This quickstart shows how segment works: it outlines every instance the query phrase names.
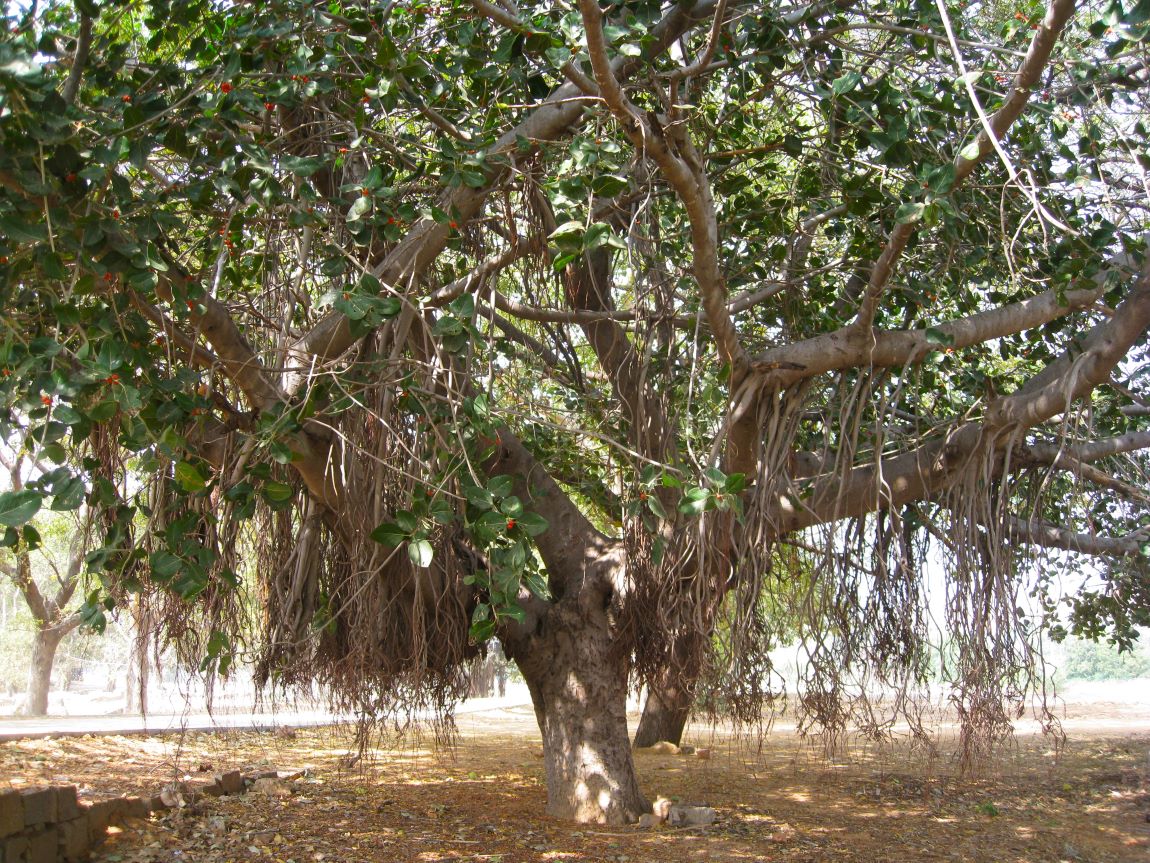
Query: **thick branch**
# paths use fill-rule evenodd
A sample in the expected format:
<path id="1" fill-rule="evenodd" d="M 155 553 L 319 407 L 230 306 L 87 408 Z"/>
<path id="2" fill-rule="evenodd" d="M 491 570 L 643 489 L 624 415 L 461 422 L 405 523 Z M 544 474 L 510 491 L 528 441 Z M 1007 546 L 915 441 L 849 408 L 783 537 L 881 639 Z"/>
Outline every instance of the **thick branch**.
<path id="1" fill-rule="evenodd" d="M 76 49 L 72 59 L 72 65 L 61 94 L 65 103 L 69 105 L 74 104 L 80 85 L 84 69 L 87 63 L 91 44 L 93 22 L 91 16 L 84 12 L 80 12 L 80 30 L 78 35 Z"/>
<path id="2" fill-rule="evenodd" d="M 761 372 L 757 385 L 773 388 L 790 386 L 801 380 L 831 371 L 864 366 L 874 368 L 901 366 L 919 360 L 937 346 L 928 337 L 927 328 L 904 331 L 874 331 L 868 336 L 845 328 L 799 342 L 765 351 L 754 359 L 751 367 Z M 1063 296 L 1054 289 L 1018 302 L 938 324 L 934 328 L 954 347 L 960 349 L 1035 328 L 1093 304 L 1104 293 L 1102 288 L 1067 291 Z"/>
<path id="3" fill-rule="evenodd" d="M 702 163 L 691 141 L 683 118 L 672 116 L 665 123 L 652 113 L 643 115 L 625 94 L 617 79 L 608 55 L 603 26 L 603 16 L 596 0 L 579 0 L 578 6 L 583 19 L 591 64 L 602 98 L 638 151 L 653 160 L 685 206 L 690 224 L 692 249 L 692 270 L 699 288 L 703 307 L 722 361 L 742 373 L 747 366 L 747 358 L 727 306 L 726 287 L 719 261 L 719 238 L 716 212 L 709 181 Z"/>
<path id="4" fill-rule="evenodd" d="M 784 495 L 778 502 L 777 529 L 780 534 L 919 500 L 931 499 L 957 483 L 978 453 L 988 446 L 1000 454 L 1016 444 L 1020 433 L 1067 410 L 1072 402 L 1088 394 L 1094 387 L 1108 380 L 1112 369 L 1144 335 L 1150 323 L 1150 259 L 1126 300 L 1121 303 L 1112 317 L 1094 327 L 1082 341 L 1081 347 L 1051 363 L 1046 369 L 1012 395 L 998 399 L 990 405 L 983 421 L 968 421 L 946 435 L 929 440 L 916 450 L 850 469 L 845 475 L 829 474 L 818 478 L 804 501 Z"/>
<path id="5" fill-rule="evenodd" d="M 1080 462 L 1092 462 L 1113 456 L 1150 448 L 1150 432 L 1140 431 L 1098 440 L 1067 444 L 1053 443 L 1031 445 L 1027 449 L 1034 457 L 1047 463 L 1051 463 L 1063 453 L 1067 453 Z"/>
<path id="6" fill-rule="evenodd" d="M 1079 533 L 1044 522 L 1029 522 L 1016 518 L 1009 518 L 1007 524 L 1008 535 L 1016 541 L 1093 555 L 1126 557 L 1140 555 L 1146 537 L 1106 537 L 1083 533 Z"/>

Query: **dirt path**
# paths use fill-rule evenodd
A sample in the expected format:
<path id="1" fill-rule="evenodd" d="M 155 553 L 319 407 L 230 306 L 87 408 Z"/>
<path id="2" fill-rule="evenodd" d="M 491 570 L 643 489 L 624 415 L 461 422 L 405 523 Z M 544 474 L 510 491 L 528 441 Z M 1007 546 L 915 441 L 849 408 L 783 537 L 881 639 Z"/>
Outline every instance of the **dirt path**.
<path id="1" fill-rule="evenodd" d="M 1067 715 L 1073 737 L 1059 753 L 1047 739 L 1025 731 L 976 777 L 959 777 L 945 733 L 932 751 L 899 740 L 881 744 L 853 741 L 833 759 L 779 723 L 762 744 L 734 739 L 723 730 L 694 729 L 691 742 L 712 749 L 711 758 L 643 754 L 636 757 L 647 793 L 717 808 L 719 822 L 705 829 L 588 828 L 553 821 L 543 814 L 542 758 L 537 729 L 529 707 L 463 715 L 456 749 L 437 749 L 430 737 L 376 749 L 351 769 L 346 768 L 347 728 L 324 728 L 268 733 L 231 730 L 156 737 L 80 737 L 0 742 L 0 787 L 67 781 L 79 783 L 88 798 L 131 792 L 152 794 L 173 778 L 236 768 L 268 766 L 308 768 L 287 798 L 247 795 L 208 801 L 197 812 L 178 812 L 128 825 L 98 852 L 96 861 L 323 863 L 327 861 L 483 861 L 487 863 L 743 861 L 855 861 L 868 863 L 929 861 L 1146 863 L 1150 858 L 1150 728 L 1142 710 L 1104 703 Z"/>

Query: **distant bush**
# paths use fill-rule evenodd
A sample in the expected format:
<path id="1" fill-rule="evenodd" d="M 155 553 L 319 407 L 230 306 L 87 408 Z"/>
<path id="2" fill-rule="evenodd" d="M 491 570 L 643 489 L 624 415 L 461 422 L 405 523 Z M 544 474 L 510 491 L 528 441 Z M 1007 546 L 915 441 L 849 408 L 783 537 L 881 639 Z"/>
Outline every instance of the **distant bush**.
<path id="1" fill-rule="evenodd" d="M 1145 646 L 1136 645 L 1134 650 L 1122 652 L 1109 643 L 1084 640 L 1068 639 L 1064 644 L 1066 654 L 1060 670 L 1065 679 L 1093 681 L 1150 677 L 1150 653 Z"/>

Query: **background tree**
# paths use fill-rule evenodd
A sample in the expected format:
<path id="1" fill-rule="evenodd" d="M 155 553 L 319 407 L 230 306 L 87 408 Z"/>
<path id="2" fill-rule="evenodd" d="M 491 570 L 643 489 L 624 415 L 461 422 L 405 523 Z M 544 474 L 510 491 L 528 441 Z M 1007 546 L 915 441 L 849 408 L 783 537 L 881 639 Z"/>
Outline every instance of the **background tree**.
<path id="1" fill-rule="evenodd" d="M 0 512 L 0 524 L 8 529 L 3 541 L 8 560 L 0 558 L 0 569 L 17 588 L 31 614 L 34 625 L 25 702 L 20 712 L 30 716 L 46 716 L 56 655 L 62 640 L 83 622 L 78 610 L 69 607 L 81 579 L 87 536 L 86 524 L 75 525 L 67 542 L 68 552 L 62 567 L 57 565 L 53 555 L 44 546 L 44 538 L 19 507 L 19 500 L 29 501 L 38 495 L 24 495 L 26 474 L 38 474 L 37 466 L 28 463 L 23 453 L 12 456 L 0 447 L 0 463 L 7 469 L 10 491 L 4 495 L 9 502 L 17 502 L 17 508 Z M 77 483 L 72 494 L 82 500 L 84 492 L 82 485 Z M 46 569 L 51 571 L 50 578 L 36 577 L 36 569 Z M 33 557 L 36 552 L 45 566 L 35 567 Z"/>
<path id="2" fill-rule="evenodd" d="M 468 662 L 496 632 L 530 687 L 544 741 L 549 812 L 579 821 L 624 822 L 645 809 L 626 739 L 625 695 L 630 677 L 691 696 L 703 674 L 736 716 L 754 721 L 769 696 L 770 597 L 789 582 L 776 565 L 779 543 L 804 547 L 815 563 L 795 592 L 813 654 L 800 702 L 810 720 L 834 732 L 854 718 L 883 730 L 853 672 L 907 693 L 927 673 L 924 563 L 929 543 L 948 559 L 948 623 L 956 644 L 955 700 L 971 750 L 1009 729 L 1006 701 L 1024 696 L 1031 622 L 1018 602 L 1027 544 L 1112 555 L 1139 585 L 1144 522 L 1132 454 L 1150 443 L 1138 417 L 1120 411 L 1145 400 L 1138 379 L 1121 379 L 1150 322 L 1150 268 L 1145 264 L 1146 6 L 1077 7 L 1069 0 L 1007 13 L 991 4 L 833 1 L 793 7 L 722 0 L 667 5 L 643 2 L 332 4 L 94 3 L 48 4 L 0 41 L 0 194 L 3 397 L 37 457 L 64 466 L 72 450 L 103 540 L 86 563 L 100 583 L 84 604 L 89 621 L 138 594 L 191 662 L 223 672 L 243 649 L 247 587 L 262 607 L 259 673 L 279 686 L 319 679 L 341 703 L 369 713 L 449 703 L 465 691 Z M 0 506 L 28 517 L 60 488 L 42 480 Z"/>

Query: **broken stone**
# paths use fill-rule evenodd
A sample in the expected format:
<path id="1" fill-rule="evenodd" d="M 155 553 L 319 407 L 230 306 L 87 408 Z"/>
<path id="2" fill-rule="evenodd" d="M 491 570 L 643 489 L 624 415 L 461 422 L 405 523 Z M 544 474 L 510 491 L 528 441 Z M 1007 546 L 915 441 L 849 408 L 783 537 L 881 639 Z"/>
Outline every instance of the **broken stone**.
<path id="1" fill-rule="evenodd" d="M 716 810 L 710 807 L 676 805 L 671 807 L 668 816 L 668 823 L 673 826 L 686 827 L 701 827 L 713 824 L 717 816 Z"/>
<path id="2" fill-rule="evenodd" d="M 215 774 L 215 781 L 222 790 L 223 795 L 233 795 L 242 793 L 245 789 L 242 773 L 236 770 Z"/>
<path id="3" fill-rule="evenodd" d="M 680 747 L 668 741 L 660 741 L 649 747 L 637 748 L 635 752 L 649 754 L 666 754 L 675 755 L 680 754 Z"/>
<path id="4" fill-rule="evenodd" d="M 653 805 L 652 810 L 653 815 L 661 822 L 665 821 L 668 817 L 672 805 L 672 801 L 664 797 L 658 797 Z"/>
<path id="5" fill-rule="evenodd" d="M 159 798 L 165 808 L 172 809 L 182 808 L 188 805 L 190 795 L 189 790 L 185 784 L 181 782 L 174 782 L 166 785 L 160 790 Z"/>
<path id="6" fill-rule="evenodd" d="M 657 818 L 655 815 L 647 813 L 640 816 L 638 822 L 638 827 L 641 829 L 650 829 L 655 827 L 662 823 L 662 819 Z"/>
<path id="7" fill-rule="evenodd" d="M 695 750 L 695 757 L 701 760 L 709 760 L 711 756 L 711 750 L 708 748 L 700 748 Z"/>
<path id="8" fill-rule="evenodd" d="M 284 780 L 278 778 L 267 777 L 256 780 L 251 789 L 254 793 L 262 794 L 271 797 L 288 797 L 292 794 L 289 784 Z"/>

